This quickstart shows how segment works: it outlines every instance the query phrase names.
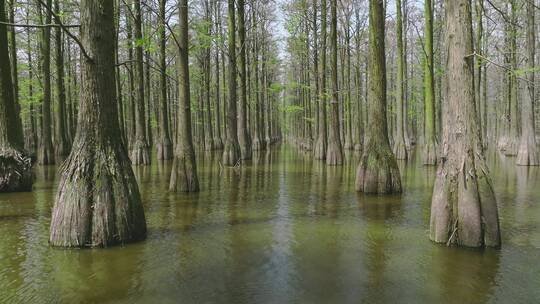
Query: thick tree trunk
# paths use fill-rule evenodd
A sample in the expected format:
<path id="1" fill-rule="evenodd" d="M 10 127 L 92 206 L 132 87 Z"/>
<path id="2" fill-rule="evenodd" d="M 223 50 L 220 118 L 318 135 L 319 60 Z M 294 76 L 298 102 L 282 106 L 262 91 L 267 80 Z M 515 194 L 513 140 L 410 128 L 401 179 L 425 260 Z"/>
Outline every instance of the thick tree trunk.
<path id="1" fill-rule="evenodd" d="M 321 46 L 320 50 L 321 54 L 321 58 L 320 62 L 321 70 L 319 74 L 320 78 L 320 91 L 318 92 L 319 108 L 319 128 L 317 138 L 314 149 L 314 158 L 318 160 L 326 159 L 327 145 L 327 126 L 326 103 L 327 98 L 326 85 L 326 53 L 327 49 L 326 45 L 327 39 L 327 0 L 322 0 L 321 9 Z"/>
<path id="2" fill-rule="evenodd" d="M 446 0 L 446 47 L 448 51 L 447 66 L 447 82 L 445 116 L 441 152 L 442 157 L 438 169 L 433 191 L 430 226 L 430 238 L 436 242 L 469 247 L 500 246 L 500 236 L 497 206 L 483 152 L 476 113 L 474 87 L 474 64 L 472 30 L 471 0 Z"/>
<path id="3" fill-rule="evenodd" d="M 167 79 L 166 48 L 166 4 L 167 0 L 159 0 L 159 21 L 160 25 L 159 32 L 160 37 L 159 46 L 159 58 L 161 67 L 160 76 L 160 86 L 159 123 L 160 127 L 159 130 L 160 134 L 156 144 L 157 148 L 157 160 L 167 160 L 173 157 L 172 141 L 170 136 L 167 97 Z"/>
<path id="4" fill-rule="evenodd" d="M 134 25 L 134 38 L 136 42 L 135 51 L 135 58 L 134 73 L 137 84 L 135 91 L 135 137 L 131 149 L 130 159 L 134 165 L 149 165 L 151 160 L 149 150 L 146 131 L 145 98 L 144 73 L 142 37 L 142 23 L 141 0 L 133 0 L 134 4 L 134 12 L 135 16 Z"/>
<path id="5" fill-rule="evenodd" d="M 425 108 L 424 127 L 425 133 L 423 155 L 423 165 L 435 165 L 437 162 L 437 142 L 435 134 L 435 105 L 434 98 L 435 94 L 434 79 L 434 67 L 433 44 L 433 23 L 432 0 L 425 0 L 424 14 L 425 18 L 425 50 L 426 54 L 425 58 L 424 83 L 424 104 Z"/>
<path id="6" fill-rule="evenodd" d="M 229 65 L 228 69 L 229 73 L 228 101 L 227 118 L 227 131 L 228 135 L 226 139 L 223 155 L 223 164 L 226 166 L 233 166 L 237 165 L 240 159 L 240 149 L 238 141 L 237 128 L 237 88 L 236 47 L 236 35 L 235 0 L 228 0 L 228 49 Z"/>
<path id="7" fill-rule="evenodd" d="M 31 160 L 24 150 L 24 142 L 21 122 L 14 94 L 11 72 L 12 73 L 8 49 L 7 30 L 5 25 L 0 24 L 0 192 L 32 191 L 32 183 Z M 0 0 L 0 22 L 7 22 L 5 6 L 5 0 Z"/>
<path id="8" fill-rule="evenodd" d="M 104 0 L 81 0 L 81 41 L 91 59 L 82 59 L 82 69 L 81 98 L 77 133 L 71 153 L 65 161 L 52 214 L 49 243 L 54 246 L 69 247 L 105 247 L 144 239 L 146 235 L 146 226 L 144 213 L 137 184 L 131 168 L 126 149 L 119 138 L 120 134 L 117 114 L 114 60 L 114 39 L 113 2 Z"/>
<path id="9" fill-rule="evenodd" d="M 540 165 L 540 157 L 536 141 L 535 131 L 534 112 L 535 88 L 534 90 L 535 78 L 535 45 L 536 41 L 535 20 L 535 8 L 532 1 L 527 1 L 526 10 L 527 19 L 526 26 L 527 37 L 526 38 L 526 60 L 527 82 L 520 80 L 521 89 L 520 90 L 522 98 L 521 121 L 522 132 L 517 157 L 517 165 L 530 166 L 535 166 Z"/>
<path id="10" fill-rule="evenodd" d="M 179 19 L 180 31 L 178 39 L 179 41 L 179 58 L 178 65 L 180 85 L 179 84 L 178 109 L 178 132 L 172 171 L 169 187 L 171 191 L 191 192 L 195 192 L 199 191 L 199 186 L 192 135 L 191 126 L 190 87 L 189 69 L 188 20 L 188 0 L 181 0 L 179 4 Z"/>
<path id="11" fill-rule="evenodd" d="M 396 117 L 397 115 L 396 124 L 397 124 L 396 133 L 394 140 L 393 152 L 395 155 L 396 159 L 404 160 L 408 158 L 408 153 L 405 141 L 404 134 L 404 99 L 403 81 L 404 75 L 404 61 L 405 57 L 403 49 L 403 24 L 402 15 L 401 0 L 396 0 L 396 10 L 397 14 L 396 23 L 397 32 L 396 36 L 397 40 L 397 75 L 395 84 L 396 86 Z"/>
<path id="12" fill-rule="evenodd" d="M 330 108 L 331 117 L 328 136 L 328 145 L 326 155 L 326 161 L 327 165 L 343 165 L 343 148 L 341 142 L 340 134 L 339 111 L 338 75 L 337 54 L 337 0 L 330 0 L 331 12 L 331 35 L 330 39 L 332 51 L 331 66 L 332 96 Z"/>
<path id="13" fill-rule="evenodd" d="M 41 42 L 41 59 L 40 57 L 43 87 L 42 118 L 41 135 L 37 158 L 39 164 L 44 165 L 55 164 L 54 152 L 51 133 L 52 132 L 51 109 L 51 70 L 50 72 L 51 60 L 50 56 L 51 50 L 50 27 L 46 27 L 42 29 Z M 40 8 L 46 11 L 45 24 L 50 24 L 52 17 L 49 10 L 52 9 L 52 0 L 47 0 L 46 2 L 47 8 Z"/>
<path id="14" fill-rule="evenodd" d="M 381 0 L 370 0 L 369 5 L 369 30 L 370 34 L 369 39 L 369 70 L 370 72 L 368 82 L 369 87 L 368 94 L 368 115 L 367 142 L 357 170 L 356 183 L 356 190 L 367 193 L 400 193 L 402 190 L 399 169 L 394 155 L 391 150 L 388 138 L 386 111 L 386 75 L 385 52 L 385 22 L 383 4 Z"/>

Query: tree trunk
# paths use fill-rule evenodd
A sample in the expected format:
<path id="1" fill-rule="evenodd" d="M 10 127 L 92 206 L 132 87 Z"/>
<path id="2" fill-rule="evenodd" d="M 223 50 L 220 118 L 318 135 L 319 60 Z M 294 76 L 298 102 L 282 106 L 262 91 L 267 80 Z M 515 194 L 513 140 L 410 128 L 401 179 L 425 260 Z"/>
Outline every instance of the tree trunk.
<path id="1" fill-rule="evenodd" d="M 135 51 L 135 58 L 134 73 L 137 84 L 135 91 L 135 137 L 131 148 L 131 152 L 130 156 L 131 160 L 134 165 L 150 165 L 150 157 L 146 131 L 145 104 L 144 68 L 143 57 L 142 17 L 141 12 L 141 0 L 134 0 L 134 12 L 135 16 L 134 25 Z"/>
<path id="2" fill-rule="evenodd" d="M 160 76 L 160 83 L 159 126 L 160 126 L 159 130 L 160 134 L 156 144 L 157 148 L 157 160 L 168 160 L 172 158 L 172 145 L 169 128 L 169 124 L 167 98 L 167 80 L 166 47 L 166 4 L 167 0 L 159 0 L 159 21 L 160 25 L 159 32 L 160 37 L 159 46 L 159 58 L 161 67 Z"/>
<path id="3" fill-rule="evenodd" d="M 331 12 L 331 35 L 330 40 L 332 49 L 331 68 L 332 94 L 332 98 L 330 107 L 331 119 L 328 137 L 328 145 L 326 155 L 326 161 L 327 165 L 343 165 L 343 150 L 340 137 L 339 114 L 338 76 L 337 53 L 337 0 L 330 0 Z"/>
<path id="4" fill-rule="evenodd" d="M 425 108 L 424 119 L 425 136 L 424 140 L 423 161 L 423 165 L 435 165 L 437 162 L 437 142 L 435 134 L 435 107 L 434 98 L 435 94 L 434 81 L 434 67 L 433 44 L 433 23 L 432 0 L 425 0 L 424 14 L 425 18 L 425 55 L 424 84 L 424 104 Z"/>
<path id="5" fill-rule="evenodd" d="M 50 37 L 51 27 L 46 27 L 42 29 L 41 42 L 41 67 L 43 87 L 42 118 L 41 135 L 37 158 L 39 164 L 44 165 L 54 164 L 55 163 L 51 132 L 52 127 L 51 114 L 51 75 L 50 66 L 51 60 L 50 56 L 51 50 L 51 44 Z M 52 9 L 52 0 L 47 0 L 46 2 L 47 8 L 42 7 L 46 12 L 45 24 L 51 24 L 51 14 L 49 10 Z"/>
<path id="6" fill-rule="evenodd" d="M 388 136 L 386 112 L 386 75 L 385 52 L 385 22 L 383 4 L 381 0 L 370 0 L 369 3 L 369 60 L 368 99 L 368 113 L 367 142 L 357 170 L 356 183 L 356 190 L 366 193 L 400 193 L 402 189 L 400 175 L 395 157 L 390 147 Z"/>
<path id="7" fill-rule="evenodd" d="M 321 9 L 321 46 L 320 50 L 321 54 L 321 70 L 319 74 L 320 76 L 320 92 L 318 92 L 319 98 L 319 120 L 320 118 L 318 134 L 314 149 L 314 158 L 318 160 L 326 159 L 327 145 L 327 126 L 326 103 L 327 98 L 326 85 L 326 64 L 327 62 L 326 57 L 327 25 L 327 0 L 322 0 Z"/>
<path id="8" fill-rule="evenodd" d="M 81 98 L 77 133 L 71 153 L 65 161 L 52 214 L 49 243 L 54 246 L 69 247 L 105 247 L 140 240 L 146 238 L 146 223 L 138 187 L 127 155 L 127 151 L 119 137 L 120 133 L 117 114 L 114 60 L 114 21 L 113 2 L 104 0 L 82 0 L 80 5 L 81 9 L 81 42 L 92 59 L 82 59 L 82 72 Z"/>
<path id="9" fill-rule="evenodd" d="M 245 160 L 247 159 L 251 159 L 251 142 L 247 122 L 247 107 L 246 74 L 246 41 L 245 18 L 245 0 L 237 0 L 238 20 L 238 33 L 240 50 L 239 59 L 240 91 L 238 118 L 238 138 L 240 149 L 241 158 Z"/>
<path id="10" fill-rule="evenodd" d="M 169 187 L 171 191 L 192 192 L 199 192 L 199 186 L 192 135 L 191 124 L 190 91 L 189 64 L 189 54 L 188 17 L 188 0 L 181 0 L 179 4 L 179 22 L 180 32 L 178 38 L 179 46 L 179 57 L 178 64 L 179 76 L 178 117 L 178 132 L 172 171 Z"/>
<path id="11" fill-rule="evenodd" d="M 396 36 L 397 40 L 397 75 L 395 84 L 396 86 L 396 125 L 397 123 L 396 133 L 394 140 L 393 152 L 396 158 L 402 160 L 407 159 L 408 155 L 404 135 L 404 100 L 403 84 L 404 72 L 404 61 L 405 57 L 403 49 L 403 24 L 402 15 L 401 0 L 396 0 L 396 8 L 397 16 L 396 20 L 397 34 Z"/>
<path id="12" fill-rule="evenodd" d="M 0 24 L 0 192 L 32 191 L 32 183 L 31 160 L 24 150 L 24 142 L 22 130 L 22 126 L 15 99 L 12 78 L 12 73 L 8 49 L 7 30 L 5 25 Z M 0 22 L 7 22 L 5 6 L 5 0 L 0 0 Z"/>
<path id="13" fill-rule="evenodd" d="M 535 9 L 533 2 L 529 0 L 526 5 L 526 37 L 526 61 L 525 63 L 527 72 L 526 77 L 527 81 L 520 80 L 521 89 L 520 90 L 522 98 L 521 121 L 522 131 L 517 158 L 517 164 L 525 166 L 535 166 L 540 165 L 540 161 L 535 133 L 534 111 L 535 89 L 534 91 L 535 77 L 535 45 L 536 41 L 535 22 Z"/>
<path id="14" fill-rule="evenodd" d="M 226 139 L 223 156 L 223 162 L 225 166 L 236 166 L 240 159 L 240 149 L 238 141 L 237 128 L 237 87 L 236 80 L 237 76 L 236 59 L 236 32 L 235 9 L 235 0 L 228 0 L 228 49 L 229 65 L 228 69 L 229 73 L 228 101 L 227 118 L 227 131 L 228 135 Z"/>
<path id="15" fill-rule="evenodd" d="M 483 154 L 483 150 L 476 117 L 474 85 L 474 63 L 472 30 L 471 0 L 445 0 L 447 18 L 446 23 L 447 75 L 446 103 L 441 152 L 442 157 L 438 169 L 433 191 L 430 226 L 430 239 L 436 242 L 469 247 L 500 246 L 500 236 L 497 206 L 490 178 Z"/>

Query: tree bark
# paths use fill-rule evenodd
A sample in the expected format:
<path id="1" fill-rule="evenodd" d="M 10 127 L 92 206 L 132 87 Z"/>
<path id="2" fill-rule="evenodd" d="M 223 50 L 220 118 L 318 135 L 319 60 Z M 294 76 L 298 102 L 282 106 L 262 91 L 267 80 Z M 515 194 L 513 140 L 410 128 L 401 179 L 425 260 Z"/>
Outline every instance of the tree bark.
<path id="1" fill-rule="evenodd" d="M 485 162 L 476 113 L 474 86 L 474 65 L 471 8 L 471 0 L 445 0 L 447 18 L 446 22 L 447 76 L 446 101 L 441 152 L 442 157 L 438 169 L 433 191 L 430 226 L 430 239 L 436 242 L 469 247 L 499 246 L 501 242 L 497 206 L 488 170 Z"/>
<path id="2" fill-rule="evenodd" d="M 383 0 L 369 0 L 369 30 L 370 34 L 369 39 L 369 71 L 370 73 L 368 81 L 368 113 L 367 142 L 357 170 L 356 181 L 356 190 L 366 193 L 399 193 L 402 191 L 400 175 L 395 157 L 390 147 L 388 136 L 386 110 L 386 75 L 385 52 L 385 22 L 383 4 Z"/>
<path id="3" fill-rule="evenodd" d="M 238 118 L 238 139 L 240 148 L 241 156 L 243 160 L 251 159 L 252 155 L 251 142 L 247 122 L 247 95 L 246 87 L 247 89 L 246 76 L 246 41 L 245 18 L 245 0 L 237 0 L 238 20 L 238 34 L 240 50 L 239 57 L 240 91 Z"/>
<path id="4" fill-rule="evenodd" d="M 49 243 L 54 246 L 67 247 L 104 247 L 141 240 L 146 237 L 146 226 L 144 212 L 138 188 L 125 147 L 119 138 L 120 134 L 117 114 L 114 60 L 114 18 L 113 1 L 101 0 L 82 0 L 80 5 L 81 9 L 81 42 L 92 59 L 82 58 L 81 97 L 77 133 L 71 152 L 64 164 L 52 213 Z"/>

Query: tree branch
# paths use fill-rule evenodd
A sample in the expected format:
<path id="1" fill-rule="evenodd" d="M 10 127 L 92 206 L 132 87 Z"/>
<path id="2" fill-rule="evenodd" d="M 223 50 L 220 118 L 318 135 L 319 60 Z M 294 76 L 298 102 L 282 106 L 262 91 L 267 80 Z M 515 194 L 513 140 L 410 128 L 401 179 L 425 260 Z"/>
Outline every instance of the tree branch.
<path id="1" fill-rule="evenodd" d="M 32 28 L 43 28 L 56 27 L 60 27 L 60 25 L 55 23 L 53 24 L 40 24 L 42 25 L 36 24 L 19 24 L 6 22 L 0 21 L 0 24 L 7 26 L 13 27 Z M 77 28 L 81 26 L 77 24 L 72 24 L 74 25 L 64 25 L 64 27 L 69 28 Z"/>

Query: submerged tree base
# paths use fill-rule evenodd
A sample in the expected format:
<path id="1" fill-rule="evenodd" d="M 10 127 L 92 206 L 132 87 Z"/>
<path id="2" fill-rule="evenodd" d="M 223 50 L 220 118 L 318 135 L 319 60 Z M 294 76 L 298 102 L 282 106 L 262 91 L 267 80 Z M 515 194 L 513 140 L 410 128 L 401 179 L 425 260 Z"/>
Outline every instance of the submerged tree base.
<path id="1" fill-rule="evenodd" d="M 264 142 L 260 140 L 258 136 L 257 136 L 253 138 L 252 146 L 252 150 L 255 151 L 259 151 L 264 149 Z"/>
<path id="2" fill-rule="evenodd" d="M 172 169 L 170 182 L 169 186 L 169 190 L 179 192 L 195 192 L 199 191 L 199 186 L 198 177 L 196 173 L 196 167 L 195 160 L 189 155 L 194 155 L 194 153 L 186 153 L 188 152 L 183 150 L 177 152 L 174 158 Z"/>
<path id="3" fill-rule="evenodd" d="M 157 148 L 157 159 L 160 160 L 168 160 L 172 159 L 173 155 L 173 149 L 171 141 L 167 139 L 162 140 L 156 144 Z"/>
<path id="4" fill-rule="evenodd" d="M 213 143 L 215 151 L 216 150 L 222 150 L 224 148 L 222 140 L 220 137 L 215 137 L 213 141 L 215 143 Z"/>
<path id="5" fill-rule="evenodd" d="M 53 210 L 50 231 L 50 242 L 51 246 L 68 247 L 104 247 L 142 240 L 146 238 L 146 228 L 145 217 L 140 197 L 139 190 L 128 159 L 123 153 L 112 147 L 100 146 L 90 148 L 85 144 L 80 144 L 78 148 L 71 153 L 64 164 L 55 205 Z"/>
<path id="6" fill-rule="evenodd" d="M 326 158 L 326 147 L 325 142 L 323 138 L 319 136 L 316 141 L 315 143 L 314 150 L 314 158 L 317 160 L 325 160 Z"/>
<path id="7" fill-rule="evenodd" d="M 362 192 L 370 194 L 378 194 L 401 193 L 402 191 L 401 181 L 399 169 L 395 158 L 389 147 L 385 148 L 373 145 L 371 147 L 367 147 L 363 154 L 357 170 L 356 181 L 356 190 Z"/>
<path id="8" fill-rule="evenodd" d="M 430 232 L 430 239 L 438 243 L 470 247 L 499 247 L 501 244 L 497 206 L 495 197 L 483 159 L 473 156 L 472 153 L 465 153 L 461 160 L 453 159 L 445 160 L 440 164 L 434 186 L 431 209 Z"/>
<path id="9" fill-rule="evenodd" d="M 2 148 L 0 151 L 0 192 L 18 192 L 31 191 L 33 178 L 31 169 L 32 165 L 31 158 L 23 152 L 10 148 Z"/>
<path id="10" fill-rule="evenodd" d="M 146 143 L 142 140 L 136 140 L 133 144 L 132 146 L 132 150 L 130 156 L 130 157 L 132 164 L 137 165 L 150 165 L 151 161 L 150 160 L 150 156 L 148 147 Z"/>
<path id="11" fill-rule="evenodd" d="M 525 136 L 521 140 L 517 156 L 516 164 L 523 166 L 536 166 L 540 165 L 540 159 L 534 135 L 529 136 Z"/>
<path id="12" fill-rule="evenodd" d="M 38 164 L 43 165 L 51 165 L 55 164 L 55 161 L 54 152 L 52 148 L 48 148 L 41 146 L 42 147 L 38 147 L 37 156 L 37 160 Z"/>
<path id="13" fill-rule="evenodd" d="M 343 153 L 338 143 L 333 143 L 335 144 L 329 144 L 327 149 L 326 156 L 326 164 L 330 166 L 334 166 L 343 165 Z"/>
<path id="14" fill-rule="evenodd" d="M 224 148 L 222 161 L 224 166 L 236 166 L 240 161 L 240 148 L 238 144 L 230 140 L 226 140 L 225 146 Z"/>

